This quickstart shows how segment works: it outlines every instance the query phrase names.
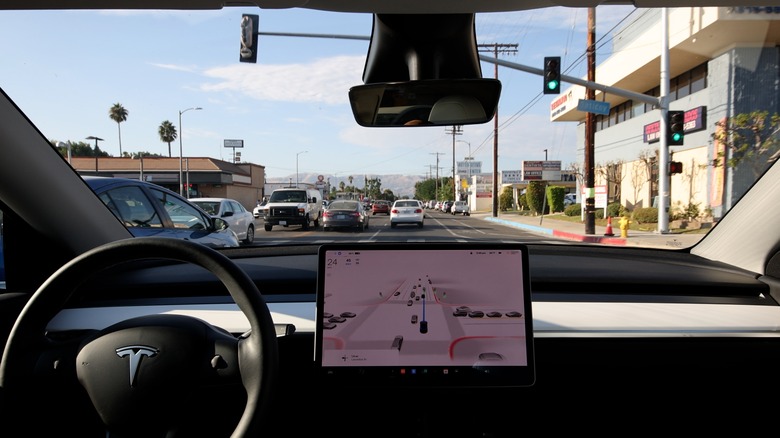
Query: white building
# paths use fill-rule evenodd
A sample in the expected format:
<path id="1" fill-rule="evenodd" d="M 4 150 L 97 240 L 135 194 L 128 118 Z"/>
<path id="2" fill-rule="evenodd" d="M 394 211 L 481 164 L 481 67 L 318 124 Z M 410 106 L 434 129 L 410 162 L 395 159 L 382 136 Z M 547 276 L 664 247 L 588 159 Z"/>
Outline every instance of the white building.
<path id="1" fill-rule="evenodd" d="M 705 8 L 668 8 L 669 79 L 669 110 L 685 110 L 685 145 L 669 147 L 671 160 L 683 162 L 683 173 L 671 175 L 669 200 L 672 212 L 695 203 L 702 212 L 710 210 L 716 219 L 726 212 L 756 178 L 746 169 L 711 165 L 723 146 L 712 140 L 718 120 L 757 109 L 778 112 L 778 70 L 780 55 L 777 44 L 780 39 L 780 7 L 709 7 Z M 610 202 L 619 202 L 630 209 L 652 206 L 658 194 L 657 152 L 659 148 L 658 126 L 661 114 L 659 107 L 596 90 L 595 100 L 609 102 L 610 114 L 596 116 L 594 155 L 596 185 L 608 185 Z M 660 97 L 662 28 L 661 9 L 637 9 L 638 18 L 627 26 L 614 43 L 614 55 L 602 61 L 597 59 L 595 82 L 600 85 Z M 551 121 L 579 121 L 577 138 L 584 139 L 586 113 L 576 109 L 579 99 L 585 99 L 585 88 L 576 84 L 553 99 L 550 105 Z M 578 163 L 585 163 L 585 141 L 578 145 Z"/>

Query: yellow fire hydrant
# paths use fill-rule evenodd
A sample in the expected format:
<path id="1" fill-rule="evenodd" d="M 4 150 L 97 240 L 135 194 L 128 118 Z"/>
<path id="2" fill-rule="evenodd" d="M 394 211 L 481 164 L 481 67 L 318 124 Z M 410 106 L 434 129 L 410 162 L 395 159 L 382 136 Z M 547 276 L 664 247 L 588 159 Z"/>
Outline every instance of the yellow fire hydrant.
<path id="1" fill-rule="evenodd" d="M 628 217 L 624 215 L 620 220 L 619 222 L 619 226 L 621 231 L 621 238 L 626 238 L 628 237 L 628 233 L 629 225 L 631 222 L 628 218 Z"/>

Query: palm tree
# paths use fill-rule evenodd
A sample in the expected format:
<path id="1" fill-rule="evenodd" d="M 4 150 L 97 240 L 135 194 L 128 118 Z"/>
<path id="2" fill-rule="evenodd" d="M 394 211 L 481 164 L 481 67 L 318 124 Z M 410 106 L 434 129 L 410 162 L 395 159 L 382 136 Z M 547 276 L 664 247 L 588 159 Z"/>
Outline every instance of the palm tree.
<path id="1" fill-rule="evenodd" d="M 171 143 L 176 140 L 178 136 L 177 133 L 176 128 L 170 121 L 166 120 L 161 123 L 158 129 L 158 133 L 160 137 L 161 141 L 166 142 L 168 146 L 169 157 L 171 157 Z"/>
<path id="2" fill-rule="evenodd" d="M 352 185 L 353 180 L 353 176 L 349 176 L 348 178 L 350 186 Z"/>
<path id="3" fill-rule="evenodd" d="M 129 113 L 120 103 L 116 103 L 109 109 L 109 115 L 112 120 L 116 122 L 118 126 L 119 138 L 119 156 L 122 157 L 121 132 L 121 122 L 126 121 Z"/>

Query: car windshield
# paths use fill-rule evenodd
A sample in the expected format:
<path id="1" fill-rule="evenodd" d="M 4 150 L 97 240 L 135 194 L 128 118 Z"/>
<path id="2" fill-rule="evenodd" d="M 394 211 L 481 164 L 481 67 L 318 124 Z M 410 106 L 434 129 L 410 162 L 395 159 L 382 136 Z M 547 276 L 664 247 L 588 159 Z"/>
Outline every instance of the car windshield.
<path id="1" fill-rule="evenodd" d="M 199 11 L 5 11 L 0 31 L 4 44 L 0 86 L 79 174 L 141 178 L 189 197 L 232 197 L 252 212 L 260 199 L 271 203 L 307 203 L 302 220 L 291 221 L 282 210 L 256 210 L 257 246 L 277 239 L 281 231 L 286 242 L 317 242 L 324 201 L 361 200 L 368 211 L 380 198 L 401 207 L 424 205 L 431 240 L 439 240 L 437 229 L 460 229 L 458 239 L 481 241 L 492 238 L 462 224 L 482 223 L 517 241 L 554 238 L 561 243 L 654 247 L 676 250 L 693 246 L 725 216 L 777 156 L 778 111 L 760 87 L 773 81 L 768 53 L 775 40 L 773 15 L 752 14 L 749 8 L 708 7 L 696 9 L 703 18 L 696 31 L 682 35 L 690 9 L 669 9 L 669 40 L 661 39 L 663 9 L 611 5 L 594 8 L 595 35 L 588 34 L 588 9 L 556 7 L 540 12 L 476 13 L 473 33 L 478 47 L 480 76 L 500 81 L 500 108 L 488 123 L 426 125 L 393 129 L 360 126 L 350 92 L 372 74 L 365 62 L 375 17 L 369 13 L 344 14 L 313 10 L 236 7 Z M 389 217 L 378 216 L 371 226 L 380 240 L 404 241 L 419 230 L 398 229 L 391 235 Z M 259 19 L 249 60 L 239 51 L 243 22 Z M 134 50 L 113 50 L 110 41 L 95 36 L 120 33 Z M 171 212 L 178 226 L 192 226 L 193 215 Z M 469 215 L 451 215 L 453 200 L 467 205 Z M 218 212 L 216 203 L 199 203 L 210 215 Z M 36 38 L 16 38 L 35 28 Z M 559 75 L 553 84 L 542 80 L 552 73 Z M 570 23 L 568 32 L 560 32 L 560 23 Z M 589 60 L 588 44 L 597 48 Z M 45 56 L 37 47 L 46 40 Z"/>

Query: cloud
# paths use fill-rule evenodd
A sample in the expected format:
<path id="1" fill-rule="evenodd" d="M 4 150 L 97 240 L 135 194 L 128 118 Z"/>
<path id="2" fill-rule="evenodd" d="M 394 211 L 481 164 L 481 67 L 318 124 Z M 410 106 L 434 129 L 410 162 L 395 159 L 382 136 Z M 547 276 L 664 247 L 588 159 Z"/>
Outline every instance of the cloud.
<path id="1" fill-rule="evenodd" d="M 365 60 L 365 56 L 339 56 L 319 59 L 307 64 L 280 64 L 276 65 L 242 64 L 211 68 L 203 72 L 205 76 L 215 79 L 212 83 L 202 84 L 199 89 L 208 92 L 234 91 L 258 100 L 293 102 L 314 102 L 335 105 L 344 103 L 344 90 L 358 84 L 362 84 L 362 72 Z"/>

